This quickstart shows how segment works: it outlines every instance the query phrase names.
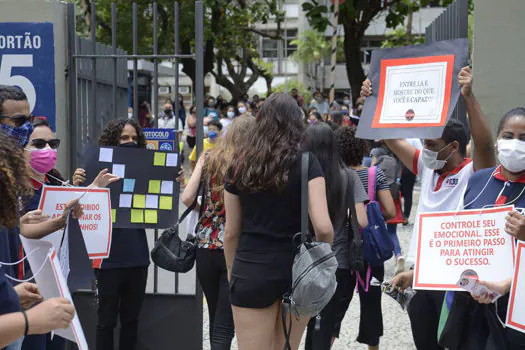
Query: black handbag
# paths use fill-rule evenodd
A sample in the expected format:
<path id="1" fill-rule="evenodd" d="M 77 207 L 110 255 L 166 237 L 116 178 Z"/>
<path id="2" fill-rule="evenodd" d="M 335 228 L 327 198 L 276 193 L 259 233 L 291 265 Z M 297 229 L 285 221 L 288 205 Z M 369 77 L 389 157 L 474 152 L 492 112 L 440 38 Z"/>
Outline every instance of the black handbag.
<path id="1" fill-rule="evenodd" d="M 202 215 L 202 210 L 204 203 L 204 183 L 201 181 L 194 201 L 181 216 L 178 222 L 164 231 L 161 236 L 156 242 L 154 247 L 151 252 L 151 257 L 154 263 L 159 267 L 168 271 L 182 273 L 190 271 L 193 267 L 195 263 L 197 242 L 195 237 L 188 236 L 185 241 L 180 239 L 178 230 L 179 226 L 189 214 L 196 207 L 200 191 L 202 191 L 202 200 L 199 217 Z"/>

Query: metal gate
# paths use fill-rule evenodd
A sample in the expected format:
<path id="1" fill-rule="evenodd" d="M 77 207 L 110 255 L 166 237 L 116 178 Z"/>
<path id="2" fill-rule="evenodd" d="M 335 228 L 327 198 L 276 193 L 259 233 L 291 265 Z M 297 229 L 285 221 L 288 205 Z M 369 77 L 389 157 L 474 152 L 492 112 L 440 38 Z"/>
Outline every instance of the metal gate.
<path id="1" fill-rule="evenodd" d="M 469 10 L 468 0 L 456 0 L 448 6 L 446 10 L 439 15 L 425 30 L 425 39 L 426 43 L 434 41 L 459 39 L 462 38 L 468 38 L 468 8 Z M 465 124 L 468 127 L 466 115 L 466 106 L 463 98 L 460 94 L 460 97 L 453 113 L 451 117 L 459 120 Z"/>
<path id="2" fill-rule="evenodd" d="M 195 54 L 179 54 L 179 3 L 174 1 L 174 34 L 173 53 L 166 55 L 158 54 L 158 5 L 156 0 L 150 5 L 153 16 L 153 54 L 138 55 L 138 8 L 136 0 L 132 6 L 132 19 L 133 50 L 131 54 L 117 48 L 117 14 L 116 3 L 112 3 L 111 12 L 111 30 L 112 46 L 104 45 L 96 42 L 97 19 L 95 1 L 91 1 L 91 35 L 90 40 L 77 37 L 75 30 L 75 11 L 73 3 L 67 6 L 68 53 L 68 111 L 70 115 L 70 137 L 71 143 L 70 172 L 82 165 L 81 161 L 83 144 L 95 144 L 108 122 L 115 119 L 127 119 L 128 91 L 133 95 L 133 118 L 137 121 L 139 108 L 138 64 L 140 59 L 153 62 L 152 91 L 152 112 L 157 116 L 158 106 L 158 61 L 167 60 L 173 61 L 173 75 L 175 82 L 175 111 L 179 111 L 179 59 L 184 58 L 192 58 L 196 60 L 195 102 L 197 107 L 197 115 L 202 117 L 204 93 L 203 58 L 204 54 L 203 1 L 195 1 Z M 138 349 L 162 349 L 166 348 L 189 349 L 202 349 L 202 293 L 198 285 L 195 272 L 182 276 L 160 270 L 155 266 L 153 270 L 153 278 L 148 280 L 148 289 L 141 313 L 138 334 L 139 340 Z M 90 348 L 95 348 L 96 307 L 91 286 L 85 286 L 84 290 L 74 294 L 75 304 Z M 197 158 L 202 150 L 203 131 L 202 118 L 197 118 Z M 170 294 L 158 287 L 160 283 L 171 283 L 174 291 Z M 158 231 L 148 232 L 150 246 L 158 237 Z M 133 67 L 128 74 L 128 61 Z M 194 288 L 185 288 L 189 283 Z M 183 236 L 185 232 L 181 229 L 179 233 Z M 177 129 L 179 121 L 176 117 Z M 179 211 L 178 205 L 174 210 Z"/>

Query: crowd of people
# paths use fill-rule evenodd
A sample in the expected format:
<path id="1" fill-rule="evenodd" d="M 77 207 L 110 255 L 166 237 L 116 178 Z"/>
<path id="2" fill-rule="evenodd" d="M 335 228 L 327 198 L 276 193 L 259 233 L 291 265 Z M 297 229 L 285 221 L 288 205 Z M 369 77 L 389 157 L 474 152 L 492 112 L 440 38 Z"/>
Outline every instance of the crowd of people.
<path id="1" fill-rule="evenodd" d="M 457 77 L 468 111 L 468 127 L 458 119 L 449 120 L 440 139 L 366 141 L 355 136 L 363 103 L 374 87 L 366 79 L 354 108 L 347 98 L 343 104 L 327 103 L 326 96 L 316 90 L 308 109 L 295 88 L 290 94 L 272 93 L 266 98 L 244 96 L 235 106 L 219 98 L 207 97 L 203 116 L 197 116 L 193 105 L 187 114 L 182 102 L 177 118 L 189 129 L 185 142 L 194 150 L 190 156 L 192 175 L 182 194 L 182 201 L 189 207 L 200 194 L 198 221 L 192 230 L 196 238 L 196 272 L 207 301 L 211 349 L 230 349 L 234 335 L 241 350 L 283 349 L 288 341 L 291 349 L 298 349 L 306 329 L 306 349 L 329 349 L 338 337 L 355 289 L 361 302 L 358 342 L 378 350 L 383 332 L 382 291 L 370 281 L 390 279 L 385 273 L 384 263 L 365 259 L 361 267 L 354 244 L 371 223 L 367 205 L 378 202 L 383 226 L 388 231 L 396 266 L 390 289 L 403 293 L 413 285 L 415 248 L 415 233 L 406 257 L 397 238 L 397 224 L 408 225 L 416 175 L 422 179 L 417 213 L 482 208 L 512 203 L 519 207 L 525 206 L 525 108 L 513 109 L 502 117 L 495 139 L 473 93 L 471 70 L 466 66 Z M 77 200 L 69 202 L 61 216 L 51 219 L 37 209 L 43 184 L 70 185 L 55 168 L 60 144 L 47 122 L 31 118 L 27 98 L 20 88 L 0 85 L 0 314 L 0 346 L 9 349 L 64 349 L 65 340 L 48 332 L 69 326 L 75 309 L 66 299 L 43 300 L 35 284 L 14 282 L 32 278 L 32 266 L 15 263 L 25 257 L 18 235 L 37 240 L 65 226 L 70 211 L 75 218 L 84 214 Z M 525 349 L 525 335 L 504 326 L 511 280 L 480 282 L 503 296 L 494 303 L 489 296 L 418 289 L 407 307 L 417 350 Z M 114 330 L 120 318 L 119 348 L 136 349 L 138 320 L 144 298 L 150 259 L 145 229 L 114 229 L 109 259 L 92 261 L 97 280 L 97 307 L 96 350 L 114 350 Z M 290 291 L 296 245 L 293 238 L 301 229 L 302 155 L 307 154 L 307 175 L 309 227 L 316 241 L 330 244 L 337 260 L 337 288 L 329 302 L 315 318 L 283 315 L 283 296 Z M 154 118 L 148 104 L 142 104 L 138 122 L 127 118 L 110 122 L 99 139 L 100 146 L 147 148 L 143 127 L 150 127 Z M 505 235 L 525 241 L 525 217 L 514 211 L 506 219 Z M 175 129 L 173 103 L 167 100 L 157 126 Z M 205 137 L 203 154 L 196 158 L 196 118 L 203 118 Z M 89 186 L 104 187 L 120 179 L 106 170 L 101 171 Z M 71 179 L 73 186 L 84 186 L 89 174 L 79 167 Z M 473 141 L 472 159 L 466 157 L 470 131 Z M 292 324 L 287 340 L 284 327 Z M 182 171 L 176 181 L 185 181 Z"/>

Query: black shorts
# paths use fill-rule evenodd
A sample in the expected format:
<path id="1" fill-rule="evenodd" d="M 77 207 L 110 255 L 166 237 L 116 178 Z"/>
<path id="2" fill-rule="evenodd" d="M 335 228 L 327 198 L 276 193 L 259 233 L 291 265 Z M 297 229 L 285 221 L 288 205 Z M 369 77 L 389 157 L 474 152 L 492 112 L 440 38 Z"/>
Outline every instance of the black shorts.
<path id="1" fill-rule="evenodd" d="M 232 305 L 239 307 L 250 308 L 265 308 L 270 306 L 281 299 L 290 290 L 292 277 L 291 273 L 294 254 L 293 251 L 286 252 L 264 251 L 245 251 L 238 249 L 232 268 L 232 275 L 230 283 L 230 296 Z"/>

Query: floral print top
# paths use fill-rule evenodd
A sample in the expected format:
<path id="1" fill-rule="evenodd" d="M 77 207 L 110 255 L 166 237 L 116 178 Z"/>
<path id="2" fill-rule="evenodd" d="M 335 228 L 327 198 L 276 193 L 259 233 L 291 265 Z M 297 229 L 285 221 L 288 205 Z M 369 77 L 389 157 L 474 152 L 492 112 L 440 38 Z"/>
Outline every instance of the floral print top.
<path id="1" fill-rule="evenodd" d="M 202 214 L 198 221 L 196 233 L 199 248 L 214 249 L 223 249 L 223 244 L 225 224 L 225 210 L 223 196 L 223 191 L 218 192 L 211 189 L 215 186 L 213 178 L 206 183 L 207 187 L 204 200 L 204 206 L 202 209 Z"/>

